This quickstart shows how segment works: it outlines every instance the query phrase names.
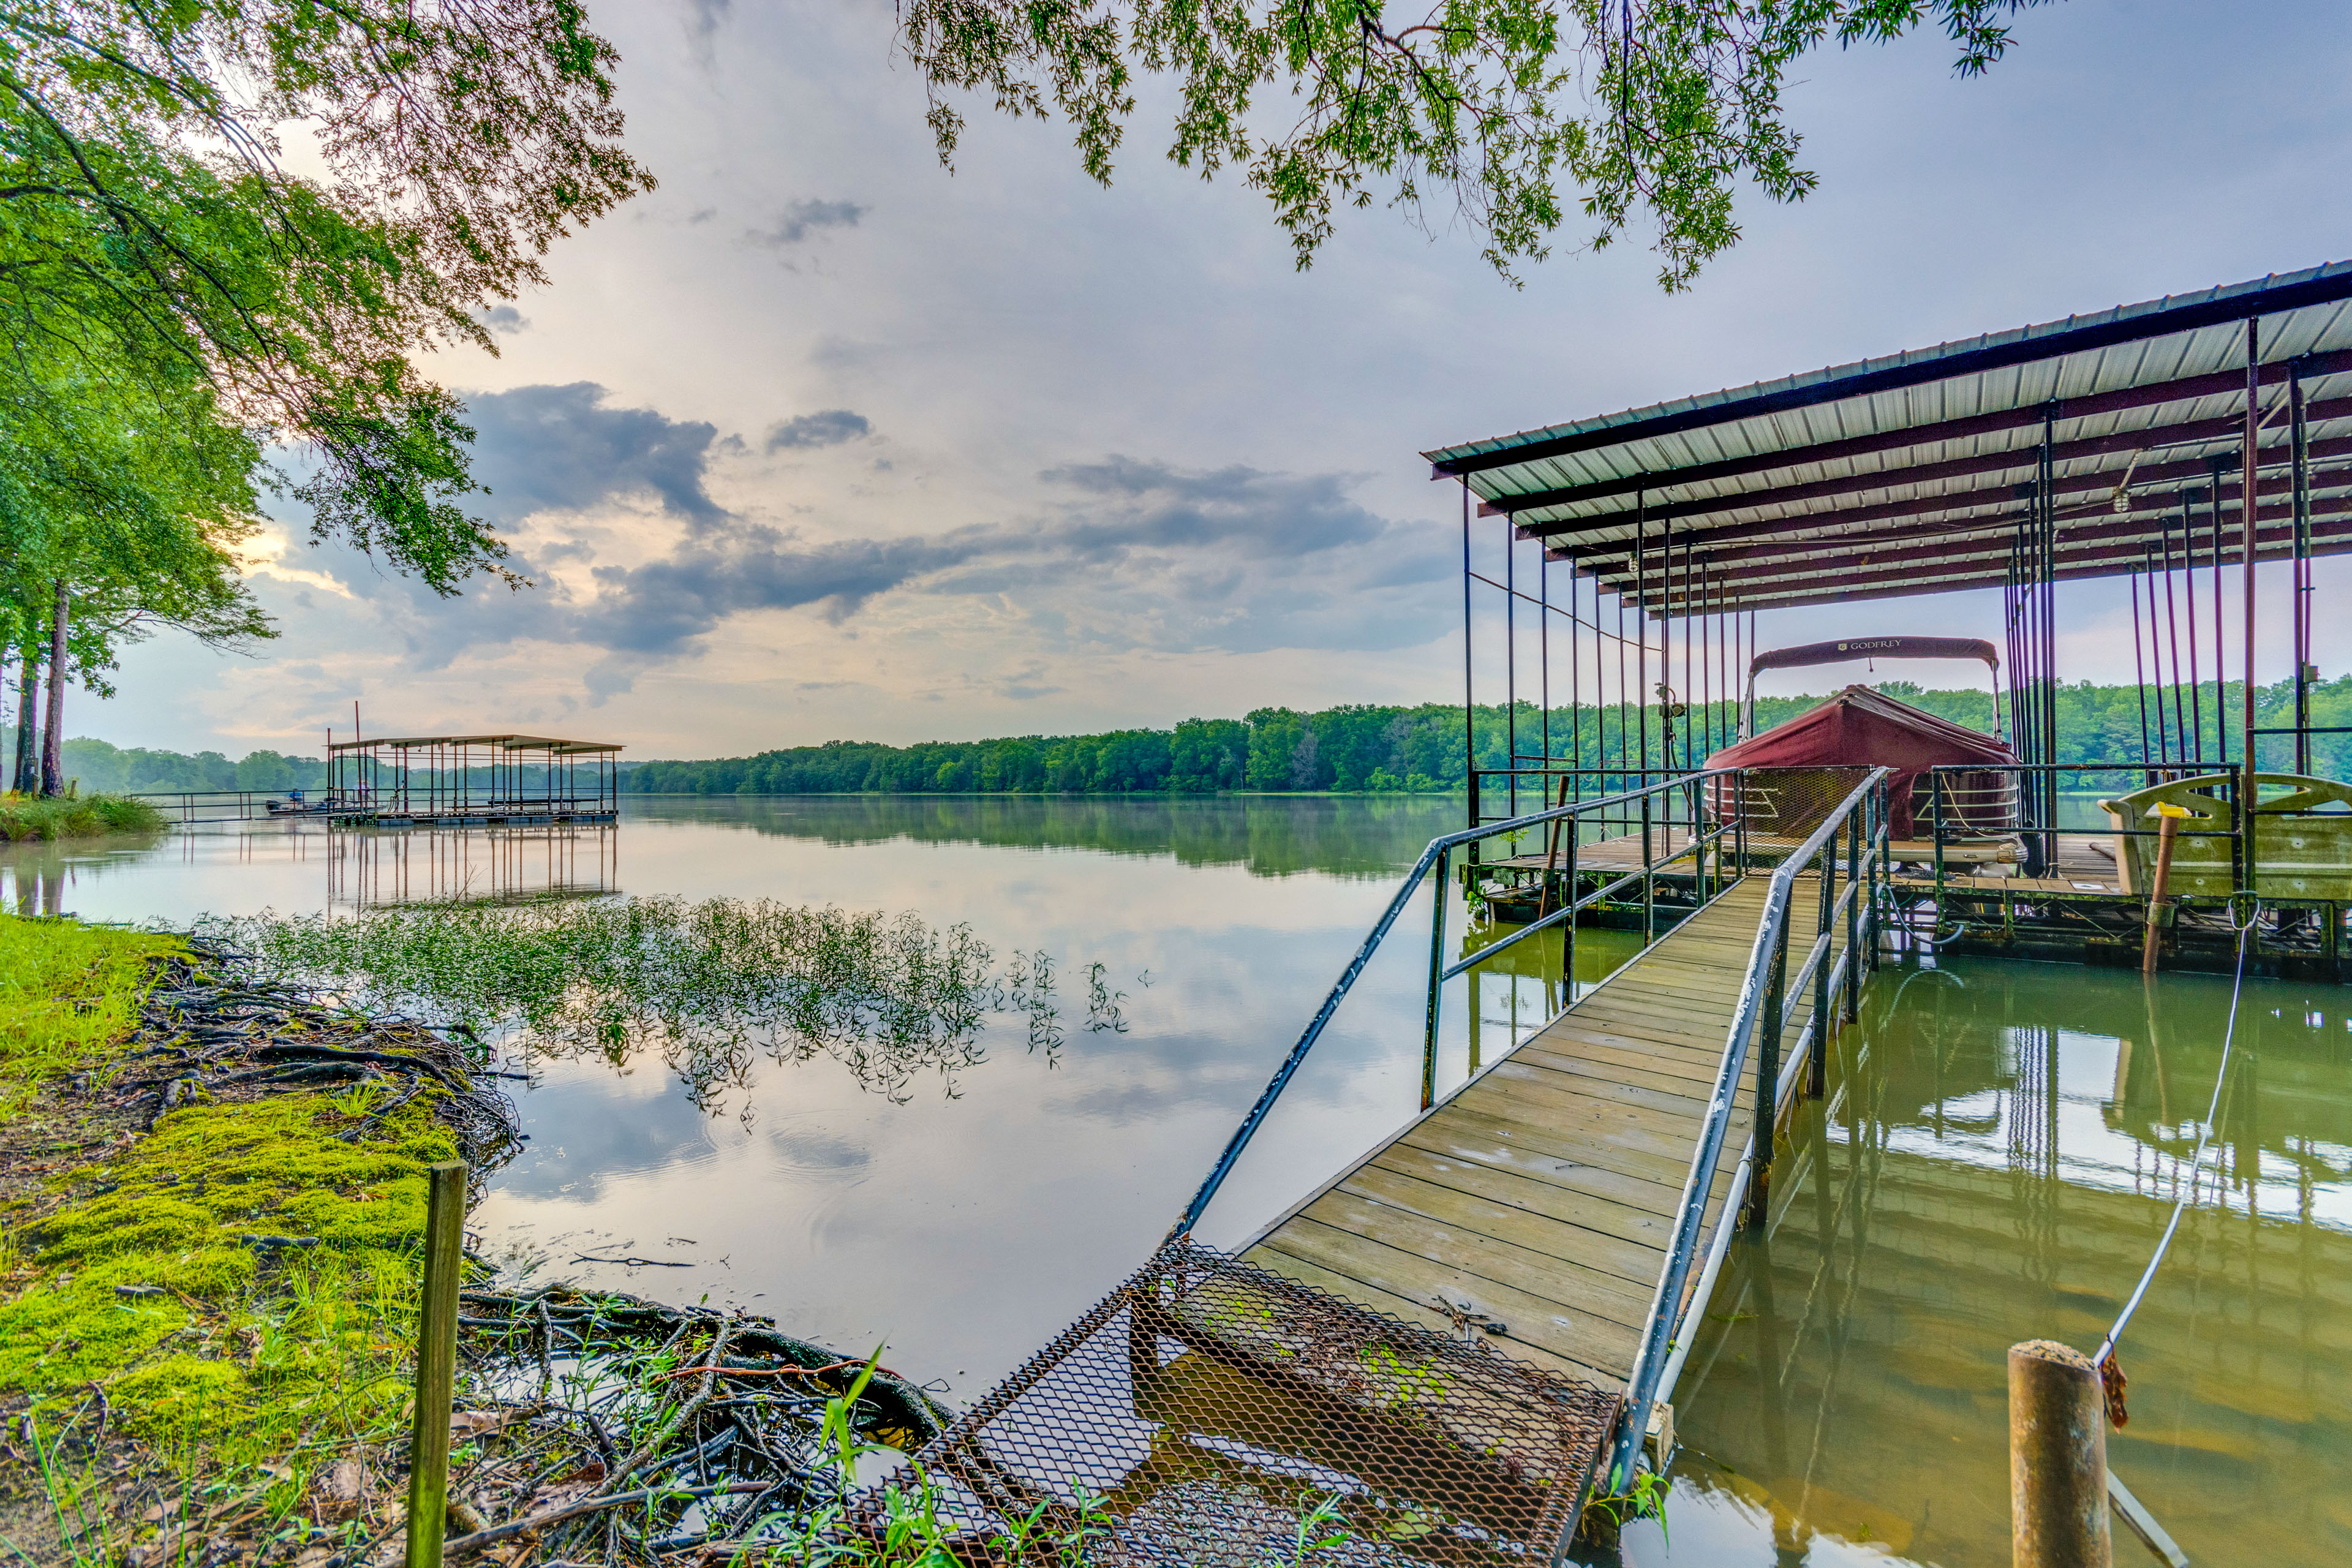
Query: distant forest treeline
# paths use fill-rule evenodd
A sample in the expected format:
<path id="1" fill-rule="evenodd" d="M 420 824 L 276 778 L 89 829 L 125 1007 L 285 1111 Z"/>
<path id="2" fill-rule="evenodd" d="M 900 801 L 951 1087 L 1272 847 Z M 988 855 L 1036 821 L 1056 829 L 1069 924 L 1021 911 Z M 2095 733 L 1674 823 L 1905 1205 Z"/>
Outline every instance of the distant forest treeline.
<path id="1" fill-rule="evenodd" d="M 1349 705 L 1312 713 L 1262 708 L 1240 721 L 1191 719 L 1169 730 L 1137 729 L 1078 736 L 1035 736 L 902 746 L 842 741 L 708 762 L 645 762 L 625 774 L 624 790 L 642 794 L 1041 793 L 1214 793 L 1223 791 L 1451 792 L 1464 787 L 1464 719 L 1456 705 Z M 2058 689 L 2060 762 L 2133 760 L 2141 756 L 2140 689 L 2084 682 Z M 1596 765 L 1624 766 L 1639 751 L 1641 719 L 1590 706 L 1550 714 L 1550 753 Z M 1523 703 L 1514 716 L 1499 705 L 1476 709 L 1473 724 L 1480 768 L 1506 767 L 1514 717 L 1521 753 L 1542 753 L 1545 719 L 1539 708 Z M 1889 680 L 1876 689 L 1955 722 L 1983 730 L 1991 724 L 1991 697 L 1987 689 L 1924 690 L 1910 683 Z M 2315 689 L 2313 723 L 2352 725 L 2352 676 Z M 1824 696 L 1758 698 L 1756 723 L 1768 729 L 1820 705 Z M 2352 761 L 2352 736 L 2325 736 L 2315 742 L 2315 770 L 2340 779 Z M 2288 722 L 2293 688 L 2284 682 L 2257 690 L 2258 727 Z M 1699 756 L 1730 733 L 1731 704 L 1699 712 Z M 2212 689 L 2206 687 L 2199 702 L 2207 755 L 2216 755 Z M 1647 715 L 1649 765 L 1664 765 L 1661 722 L 1654 707 Z M 2263 763 L 2284 768 L 2292 759 L 2285 742 L 2265 740 Z M 2233 750 L 2239 688 L 2227 692 Z M 1685 758 L 1679 721 L 1675 763 Z"/>
<path id="2" fill-rule="evenodd" d="M 994 794 L 1297 792 L 1448 793 L 1464 787 L 1463 715 L 1459 706 L 1345 705 L 1313 713 L 1267 707 L 1239 720 L 1189 719 L 1171 729 L 895 745 L 840 741 L 719 760 L 623 763 L 623 789 L 633 794 L 737 795 L 884 793 Z M 193 755 L 75 738 L 64 743 L 65 773 L 86 791 L 320 787 L 327 777 L 320 759 L 259 750 L 234 762 L 215 751 Z M 2059 761 L 2135 760 L 2141 754 L 2141 706 L 2138 688 L 2081 683 L 2058 689 Z M 1550 717 L 1550 752 L 1591 765 L 1623 766 L 1635 755 L 1641 723 L 1613 708 L 1554 709 Z M 1481 768 L 1505 767 L 1514 716 L 1522 753 L 1543 752 L 1544 713 L 1525 703 L 1513 715 L 1498 705 L 1477 708 L 1473 722 Z M 1962 725 L 1989 728 L 1991 698 L 1985 689 L 1924 690 L 1908 682 L 1886 681 L 1876 689 Z M 2352 675 L 2314 688 L 2313 724 L 2352 727 Z M 2352 734 L 2315 737 L 2313 771 L 2340 779 L 2352 768 Z M 1759 698 L 1757 723 L 1766 729 L 1816 707 L 1825 697 Z M 2257 690 L 2258 726 L 2288 723 L 2293 688 L 2284 682 Z M 1730 732 L 1730 704 L 1700 712 L 1699 756 Z M 2214 691 L 2209 683 L 2197 701 L 2207 756 L 2214 755 Z M 2273 769 L 2291 764 L 2287 741 L 2265 737 L 2262 761 Z M 1664 765 L 1658 714 L 1648 712 L 1648 763 Z M 2235 752 L 2239 690 L 2233 683 L 2223 703 Z M 0 753 L 15 743 L 13 727 L 0 727 Z M 1675 763 L 1685 758 L 1678 721 Z"/>

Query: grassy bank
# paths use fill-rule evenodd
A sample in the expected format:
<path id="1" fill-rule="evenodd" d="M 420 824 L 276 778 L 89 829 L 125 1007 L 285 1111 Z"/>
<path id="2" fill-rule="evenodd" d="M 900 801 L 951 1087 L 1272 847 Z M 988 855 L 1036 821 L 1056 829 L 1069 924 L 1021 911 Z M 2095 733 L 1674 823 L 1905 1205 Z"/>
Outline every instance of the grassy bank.
<path id="1" fill-rule="evenodd" d="M 74 797 L 35 797 L 10 792 L 0 795 L 0 842 L 89 837 L 162 831 L 168 824 L 164 814 L 152 804 L 127 796 L 100 795 Z"/>
<path id="2" fill-rule="evenodd" d="M 400 1439 L 426 1165 L 472 1151 L 448 1111 L 471 1088 L 407 1040 L 414 1056 L 383 1055 L 412 1068 L 356 1081 L 329 1066 L 340 1047 L 288 1047 L 257 1032 L 265 1023 L 290 1023 L 181 942 L 69 921 L 0 918 L 0 1413 L 16 1448 L 14 1494 L 0 1500 L 0 1536 L 32 1561 L 111 1563 L 142 1534 L 142 1564 L 194 1561 L 202 1540 L 239 1540 L 257 1560 L 335 1532 L 310 1503 L 323 1470 L 346 1455 Z"/>
<path id="3" fill-rule="evenodd" d="M 203 994 L 221 979 L 171 938 L 0 916 L 0 1400 L 28 1486 L 0 1510 L 11 1544 L 38 1561 L 110 1561 L 126 1534 L 202 1511 L 218 1527 L 260 1542 L 313 1528 L 297 1510 L 319 1467 L 358 1445 L 392 1442 L 400 1428 L 415 1289 L 411 1261 L 423 1230 L 425 1165 L 461 1151 L 437 1104 L 464 1087 L 442 1085 L 404 1097 L 395 1080 L 301 1092 L 274 1068 L 214 1091 L 190 1071 L 194 1058 L 228 1054 L 237 1042 L 173 1027 L 157 988 Z"/>

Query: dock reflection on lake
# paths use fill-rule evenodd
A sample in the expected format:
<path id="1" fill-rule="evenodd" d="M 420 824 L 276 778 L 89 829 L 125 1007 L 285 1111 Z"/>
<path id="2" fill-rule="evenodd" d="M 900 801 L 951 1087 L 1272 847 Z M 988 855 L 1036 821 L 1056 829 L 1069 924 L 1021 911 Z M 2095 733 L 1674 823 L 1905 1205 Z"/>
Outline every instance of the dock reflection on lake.
<path id="1" fill-rule="evenodd" d="M 1690 1443 L 1672 1560 L 1682 1561 L 1685 1512 L 1694 1540 L 1769 1531 L 1778 1562 L 1829 1561 L 1812 1552 L 1853 1545 L 1926 1563 L 1996 1565 L 2009 1559 L 2004 1352 L 2028 1336 L 2095 1345 L 2145 1267 L 2182 1186 L 2218 1067 L 2228 982 L 2026 964 L 1969 960 L 1941 971 L 1888 972 L 1838 1052 L 1830 1096 L 1800 1113 L 1768 1234 L 1737 1244 L 1696 1350 L 1678 1414 Z M 2352 1035 L 2341 995 L 2276 982 L 2250 983 L 2212 1143 L 2183 1229 L 2118 1352 L 2130 1381 L 2128 1426 L 2108 1434 L 2111 1464 L 2199 1563 L 2343 1562 L 2352 1547 Z M 2118 1562 L 2143 1550 L 2118 1528 Z M 1632 1560 L 1665 1563 L 1665 1552 L 1634 1550 Z"/>

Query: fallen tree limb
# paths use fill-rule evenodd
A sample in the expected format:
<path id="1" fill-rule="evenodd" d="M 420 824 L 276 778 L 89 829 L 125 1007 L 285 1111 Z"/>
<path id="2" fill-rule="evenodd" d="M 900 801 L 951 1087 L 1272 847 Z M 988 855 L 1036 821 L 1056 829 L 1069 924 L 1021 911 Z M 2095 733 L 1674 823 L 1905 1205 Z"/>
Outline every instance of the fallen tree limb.
<path id="1" fill-rule="evenodd" d="M 697 1499 L 770 1490 L 773 1483 L 755 1480 L 690 1488 L 653 1487 L 631 1492 L 588 1499 L 444 1542 L 442 1551 L 445 1561 L 457 1559 L 525 1534 L 533 1533 L 582 1516 L 613 1508 L 658 1499 Z"/>

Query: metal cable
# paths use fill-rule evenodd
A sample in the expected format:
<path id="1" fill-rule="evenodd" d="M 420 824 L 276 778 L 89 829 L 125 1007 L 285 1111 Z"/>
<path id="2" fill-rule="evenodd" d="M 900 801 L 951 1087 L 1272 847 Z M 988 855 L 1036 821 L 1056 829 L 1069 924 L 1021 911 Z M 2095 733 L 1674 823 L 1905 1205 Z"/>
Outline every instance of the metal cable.
<path id="1" fill-rule="evenodd" d="M 2221 1060 L 2212 1094 L 2191 1161 L 2187 1185 L 2140 1279 L 2092 1359 L 2094 1368 L 2103 1367 L 2114 1352 L 2120 1336 L 2143 1299 L 2165 1257 L 2196 1189 L 2202 1159 L 2212 1132 L 2228 1073 L 2251 939 L 2263 908 L 2259 900 L 2249 899 L 2250 911 L 2244 923 L 2237 921 L 2233 907 L 2229 917 L 2239 940 L 2236 968 Z"/>

